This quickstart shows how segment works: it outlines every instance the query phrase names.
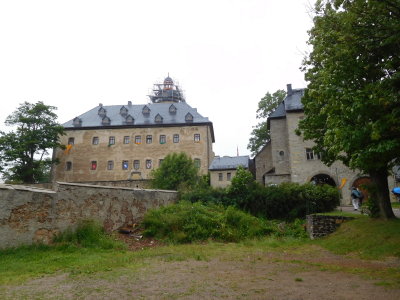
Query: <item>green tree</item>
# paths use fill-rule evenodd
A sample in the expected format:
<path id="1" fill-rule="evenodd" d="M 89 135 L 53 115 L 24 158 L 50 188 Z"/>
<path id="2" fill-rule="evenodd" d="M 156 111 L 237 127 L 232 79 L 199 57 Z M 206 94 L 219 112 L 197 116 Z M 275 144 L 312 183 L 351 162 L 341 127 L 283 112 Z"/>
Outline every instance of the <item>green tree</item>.
<path id="1" fill-rule="evenodd" d="M 64 131 L 63 127 L 56 122 L 57 116 L 53 111 L 57 108 L 52 106 L 48 106 L 40 102 L 33 104 L 26 102 L 17 107 L 19 108 L 6 118 L 5 124 L 9 126 L 16 126 L 16 130 L 6 133 L 0 131 L 0 171 L 5 179 L 10 182 L 27 183 L 35 183 L 43 181 L 48 178 L 50 166 L 55 161 L 47 157 L 49 149 L 53 149 L 61 146 L 59 142 L 59 137 Z"/>
<path id="2" fill-rule="evenodd" d="M 183 187 L 191 187 L 195 185 L 199 180 L 199 169 L 195 165 L 192 159 L 185 153 L 181 152 L 182 153 L 172 153 L 167 155 L 164 159 L 161 165 L 158 169 L 154 169 L 151 174 L 152 178 L 152 185 L 154 188 L 172 190 L 177 190 Z"/>
<path id="3" fill-rule="evenodd" d="M 384 218 L 394 218 L 389 196 L 387 177 L 393 165 L 400 163 L 400 35 L 400 0 L 327 0 L 317 1 L 315 9 L 314 25 L 309 34 L 309 44 L 313 46 L 313 50 L 304 61 L 303 66 L 305 77 L 309 84 L 302 100 L 306 117 L 300 122 L 298 133 L 303 133 L 305 139 L 310 139 L 316 142 L 315 150 L 322 153 L 323 161 L 329 165 L 338 159 L 353 169 L 358 169 L 370 175 L 376 189 L 376 199 L 380 209 L 380 216 Z"/>
<path id="4" fill-rule="evenodd" d="M 253 127 L 247 148 L 251 151 L 253 155 L 257 154 L 261 149 L 270 139 L 270 131 L 269 124 L 267 120 L 269 116 L 285 98 L 286 94 L 285 90 L 278 90 L 271 95 L 268 91 L 266 94 L 258 103 L 257 116 L 256 114 L 257 119 L 263 120 Z"/>

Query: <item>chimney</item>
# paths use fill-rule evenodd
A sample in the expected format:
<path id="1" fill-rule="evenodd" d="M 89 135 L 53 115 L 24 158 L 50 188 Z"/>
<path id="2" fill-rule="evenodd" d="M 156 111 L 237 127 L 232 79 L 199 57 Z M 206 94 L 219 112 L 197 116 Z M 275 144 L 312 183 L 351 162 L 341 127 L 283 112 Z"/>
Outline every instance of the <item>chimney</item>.
<path id="1" fill-rule="evenodd" d="M 292 89 L 292 85 L 291 84 L 287 84 L 287 96 L 291 96 L 293 93 Z"/>
<path id="2" fill-rule="evenodd" d="M 132 106 L 132 101 L 128 101 L 128 106 Z"/>

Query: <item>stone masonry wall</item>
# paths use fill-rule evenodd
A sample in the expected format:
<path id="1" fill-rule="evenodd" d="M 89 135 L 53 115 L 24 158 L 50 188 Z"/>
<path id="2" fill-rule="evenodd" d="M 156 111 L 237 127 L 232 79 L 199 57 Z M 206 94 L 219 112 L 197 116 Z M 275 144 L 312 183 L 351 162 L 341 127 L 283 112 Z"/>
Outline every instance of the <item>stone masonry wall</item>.
<path id="1" fill-rule="evenodd" d="M 322 237 L 330 234 L 334 232 L 343 222 L 354 219 L 355 218 L 349 217 L 340 216 L 336 216 L 318 215 L 315 214 L 311 215 L 307 215 L 307 231 L 311 239 Z"/>
<path id="2" fill-rule="evenodd" d="M 140 221 L 148 209 L 158 207 L 172 203 L 177 200 L 177 191 L 147 190 L 117 187 L 110 187 L 65 183 L 58 183 L 55 190 L 50 190 L 21 186 L 0 184 L 0 248 L 4 248 L 37 242 L 49 243 L 54 234 L 63 231 L 71 226 L 75 227 L 80 220 L 89 219 L 97 220 L 104 226 L 107 231 L 112 231 L 122 226 Z"/>

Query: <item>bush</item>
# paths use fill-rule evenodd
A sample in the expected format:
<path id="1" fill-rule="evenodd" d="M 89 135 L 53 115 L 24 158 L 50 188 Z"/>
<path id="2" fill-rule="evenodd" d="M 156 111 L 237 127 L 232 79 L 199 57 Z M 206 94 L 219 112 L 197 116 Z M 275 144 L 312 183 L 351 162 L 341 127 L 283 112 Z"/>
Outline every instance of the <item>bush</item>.
<path id="1" fill-rule="evenodd" d="M 272 232 L 272 228 L 265 222 L 233 207 L 224 208 L 223 206 L 213 205 L 205 205 L 199 202 L 193 203 L 182 201 L 179 203 L 157 209 L 151 210 L 145 215 L 143 223 L 145 229 L 144 234 L 150 236 L 163 240 L 175 243 L 186 243 L 211 239 L 222 241 L 236 242 L 246 238 L 252 238 L 262 236 Z"/>
<path id="2" fill-rule="evenodd" d="M 102 226 L 98 222 L 91 220 L 85 220 L 80 222 L 75 230 L 73 230 L 70 228 L 56 236 L 53 241 L 60 245 L 71 246 L 69 245 L 89 248 L 98 248 L 107 249 L 124 248 L 124 244 L 111 238 L 110 236 L 106 234 Z"/>

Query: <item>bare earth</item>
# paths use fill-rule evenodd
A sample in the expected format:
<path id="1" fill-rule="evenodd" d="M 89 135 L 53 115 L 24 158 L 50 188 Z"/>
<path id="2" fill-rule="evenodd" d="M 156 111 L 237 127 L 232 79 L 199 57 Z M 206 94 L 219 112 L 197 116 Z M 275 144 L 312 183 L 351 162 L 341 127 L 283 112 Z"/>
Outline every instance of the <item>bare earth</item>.
<path id="1" fill-rule="evenodd" d="M 194 299 L 375 299 L 400 299 L 400 289 L 377 285 L 377 280 L 368 279 L 369 274 L 376 274 L 387 269 L 400 267 L 400 261 L 396 259 L 383 262 L 362 260 L 354 258 L 335 255 L 316 246 L 312 246 L 298 253 L 253 251 L 233 259 L 228 255 L 221 255 L 210 260 L 186 260 L 180 261 L 166 254 L 162 257 L 147 261 L 139 271 L 127 268 L 120 269 L 107 273 L 72 276 L 65 274 L 54 275 L 30 281 L 19 286 L 2 287 L 3 294 L 0 299 Z M 155 244 L 150 242 L 149 247 Z M 351 274 L 356 270 L 356 274 Z"/>

